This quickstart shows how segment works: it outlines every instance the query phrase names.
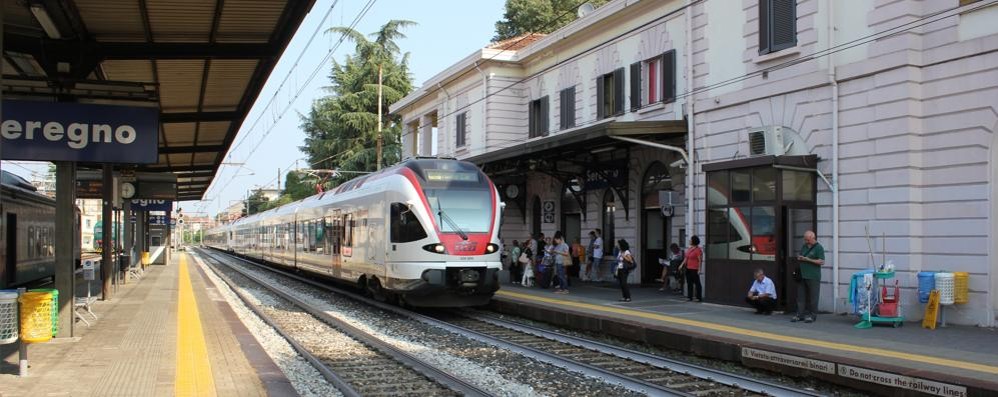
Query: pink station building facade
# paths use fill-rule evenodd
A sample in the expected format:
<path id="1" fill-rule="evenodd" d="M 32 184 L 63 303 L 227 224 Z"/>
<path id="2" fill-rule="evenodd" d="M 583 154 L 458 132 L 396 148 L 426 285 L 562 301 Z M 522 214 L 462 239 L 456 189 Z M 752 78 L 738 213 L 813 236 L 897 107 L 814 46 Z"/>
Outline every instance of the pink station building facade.
<path id="1" fill-rule="evenodd" d="M 969 302 L 946 307 L 947 322 L 995 327 L 998 310 L 998 254 L 993 237 L 998 233 L 998 7 L 993 0 L 869 1 L 791 0 L 615 0 L 546 35 L 528 35 L 483 47 L 444 70 L 389 108 L 405 122 L 404 157 L 445 155 L 480 165 L 496 184 L 506 205 L 501 231 L 505 243 L 559 230 L 588 244 L 588 231 L 601 227 L 606 240 L 626 239 L 637 255 L 640 268 L 631 274 L 631 283 L 650 283 L 660 274 L 659 259 L 673 241 L 683 246 L 690 235 L 700 235 L 706 254 L 704 281 L 706 301 L 737 305 L 750 284 L 753 269 L 762 268 L 776 282 L 783 308 L 793 307 L 796 293 L 790 273 L 805 230 L 815 230 L 828 258 L 822 272 L 820 310 L 850 312 L 850 282 L 854 273 L 890 261 L 903 288 L 903 313 L 910 319 L 920 319 L 924 307 L 916 298 L 919 271 L 969 272 Z"/>

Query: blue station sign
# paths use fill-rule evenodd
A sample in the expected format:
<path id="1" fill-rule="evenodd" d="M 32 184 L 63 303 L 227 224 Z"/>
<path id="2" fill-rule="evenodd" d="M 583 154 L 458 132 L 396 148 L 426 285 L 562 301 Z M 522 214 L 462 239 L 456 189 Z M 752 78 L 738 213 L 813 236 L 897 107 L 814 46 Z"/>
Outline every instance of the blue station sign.
<path id="1" fill-rule="evenodd" d="M 15 160 L 58 161 L 141 164 L 158 162 L 159 112 L 157 108 L 30 101 L 4 100 L 2 104 L 2 122 L 0 126 L 0 137 L 3 141 L 2 159 Z"/>
<path id="2" fill-rule="evenodd" d="M 173 202 L 170 200 L 158 200 L 136 199 L 131 200 L 132 210 L 143 211 L 161 211 L 168 212 L 172 211 L 172 206 Z"/>

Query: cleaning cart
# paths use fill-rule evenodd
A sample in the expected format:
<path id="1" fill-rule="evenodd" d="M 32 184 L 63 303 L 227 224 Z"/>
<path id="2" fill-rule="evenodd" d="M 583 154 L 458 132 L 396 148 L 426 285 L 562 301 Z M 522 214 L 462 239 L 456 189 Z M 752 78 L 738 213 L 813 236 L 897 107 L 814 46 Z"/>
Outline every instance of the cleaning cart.
<path id="1" fill-rule="evenodd" d="M 860 315 L 861 321 L 853 327 L 861 329 L 871 328 L 874 323 L 884 323 L 889 324 L 896 328 L 902 326 L 904 320 L 901 308 L 901 291 L 893 271 L 867 271 L 854 274 L 853 279 L 853 289 L 850 296 L 854 303 L 854 311 Z M 893 284 L 887 280 L 894 280 Z"/>

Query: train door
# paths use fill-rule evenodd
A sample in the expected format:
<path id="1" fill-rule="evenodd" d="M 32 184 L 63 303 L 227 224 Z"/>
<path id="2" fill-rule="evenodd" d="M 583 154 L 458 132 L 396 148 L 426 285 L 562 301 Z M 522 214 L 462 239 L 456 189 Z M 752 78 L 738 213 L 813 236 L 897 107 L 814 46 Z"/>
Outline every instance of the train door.
<path id="1" fill-rule="evenodd" d="M 4 264 L 6 279 L 5 278 L 6 285 L 0 285 L 0 287 L 5 287 L 9 285 L 14 284 L 15 280 L 17 259 L 18 255 L 17 246 L 17 215 L 9 212 L 7 215 L 5 235 L 6 247 L 6 255 Z"/>

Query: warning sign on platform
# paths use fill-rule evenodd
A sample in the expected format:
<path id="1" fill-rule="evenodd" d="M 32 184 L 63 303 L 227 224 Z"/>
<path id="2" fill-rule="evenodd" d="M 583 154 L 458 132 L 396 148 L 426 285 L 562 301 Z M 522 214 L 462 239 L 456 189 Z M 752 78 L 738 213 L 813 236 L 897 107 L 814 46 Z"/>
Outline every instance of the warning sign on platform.
<path id="1" fill-rule="evenodd" d="M 877 384 L 916 391 L 939 396 L 954 397 L 963 397 L 968 394 L 965 387 L 948 384 L 917 378 L 897 374 L 838 364 L 838 371 L 839 376 L 845 377 Z"/>
<path id="2" fill-rule="evenodd" d="M 743 358 L 769 362 L 777 364 L 831 374 L 835 374 L 835 363 L 791 355 L 744 347 L 743 346 L 742 351 Z"/>
<path id="3" fill-rule="evenodd" d="M 938 290 L 931 290 L 928 303 L 926 306 L 925 313 L 923 317 L 922 327 L 924 328 L 935 329 L 939 311 L 940 293 Z"/>

